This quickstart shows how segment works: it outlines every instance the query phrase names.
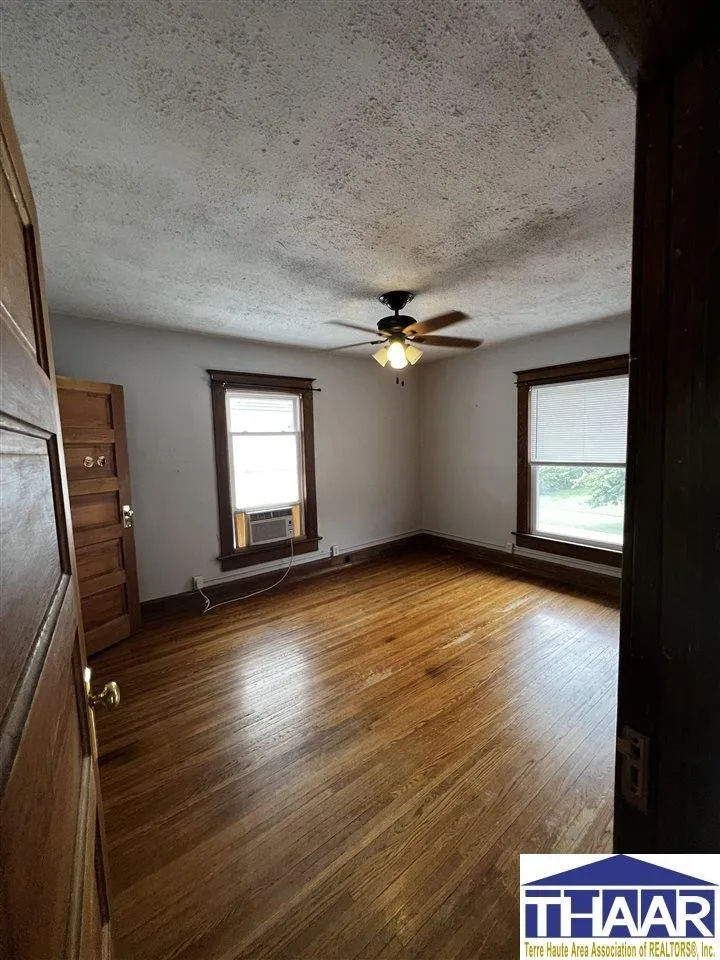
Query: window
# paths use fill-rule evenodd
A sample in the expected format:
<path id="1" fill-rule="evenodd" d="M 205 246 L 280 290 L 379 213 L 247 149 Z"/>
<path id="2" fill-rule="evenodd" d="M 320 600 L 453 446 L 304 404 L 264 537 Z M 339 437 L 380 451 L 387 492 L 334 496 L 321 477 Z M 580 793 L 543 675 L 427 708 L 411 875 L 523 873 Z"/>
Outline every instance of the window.
<path id="1" fill-rule="evenodd" d="M 623 536 L 625 470 L 628 393 L 627 357 L 622 356 L 518 372 L 518 518 L 516 536 L 518 545 L 620 566 Z"/>
<path id="2" fill-rule="evenodd" d="M 316 550 L 320 539 L 317 532 L 312 401 L 312 379 L 214 371 L 209 371 L 211 380 L 220 531 L 220 564 L 225 570 L 290 556 L 286 530 L 291 529 L 293 552 L 297 554 Z"/>
<path id="3" fill-rule="evenodd" d="M 300 399 L 298 395 L 258 393 L 244 390 L 226 389 L 226 417 L 228 425 L 230 468 L 233 507 L 235 511 L 270 510 L 276 507 L 286 507 L 300 502 L 302 470 L 302 455 L 300 417 Z"/>

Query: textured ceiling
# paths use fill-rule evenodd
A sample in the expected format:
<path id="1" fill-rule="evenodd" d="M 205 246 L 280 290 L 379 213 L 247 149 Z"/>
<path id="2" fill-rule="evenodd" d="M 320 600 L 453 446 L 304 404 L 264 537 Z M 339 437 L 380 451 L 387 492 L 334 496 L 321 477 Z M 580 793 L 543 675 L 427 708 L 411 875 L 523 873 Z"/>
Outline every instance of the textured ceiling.
<path id="1" fill-rule="evenodd" d="M 629 304 L 634 98 L 575 0 L 243 0 L 76 0 L 2 0 L 2 69 L 39 209 L 50 309 L 68 314 L 316 346 L 338 345 L 356 339 L 329 321 L 375 323 L 386 311 L 372 297 L 391 287 L 419 291 L 411 312 L 420 319 L 449 308 L 464 309 L 473 319 L 449 332 L 498 340 L 623 312 Z"/>

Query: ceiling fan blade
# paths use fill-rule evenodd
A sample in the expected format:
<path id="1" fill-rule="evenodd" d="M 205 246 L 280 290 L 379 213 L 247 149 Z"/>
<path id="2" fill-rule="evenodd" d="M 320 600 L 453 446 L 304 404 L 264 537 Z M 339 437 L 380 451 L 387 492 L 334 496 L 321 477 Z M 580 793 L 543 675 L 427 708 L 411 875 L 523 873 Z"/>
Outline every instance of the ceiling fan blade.
<path id="1" fill-rule="evenodd" d="M 370 334 L 376 337 L 379 336 L 385 336 L 376 329 L 365 327 L 359 325 L 337 321 L 330 321 L 331 325 L 340 326 L 344 328 L 360 331 L 366 334 Z"/>
<path id="2" fill-rule="evenodd" d="M 363 346 L 368 345 L 373 345 L 386 342 L 383 338 L 379 340 L 366 341 L 343 345 L 336 347 L 326 348 L 327 351 L 334 351 L 348 349 L 355 347 Z"/>
<path id="3" fill-rule="evenodd" d="M 443 347 L 474 349 L 480 346 L 484 341 L 480 339 L 476 339 L 440 336 L 434 336 L 420 336 L 413 338 L 412 342 L 424 345 Z"/>
<path id="4" fill-rule="evenodd" d="M 428 334 L 464 320 L 469 319 L 468 315 L 459 311 L 450 311 L 450 312 L 436 316 L 424 321 L 414 322 L 404 329 L 404 334 L 412 336 L 420 336 Z"/>

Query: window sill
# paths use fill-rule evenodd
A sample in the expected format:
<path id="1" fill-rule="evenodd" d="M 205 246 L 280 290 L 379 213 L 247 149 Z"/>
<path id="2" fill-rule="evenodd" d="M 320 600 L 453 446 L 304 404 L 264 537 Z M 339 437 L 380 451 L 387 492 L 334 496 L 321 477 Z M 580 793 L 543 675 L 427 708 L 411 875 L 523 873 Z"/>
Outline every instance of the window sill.
<path id="1" fill-rule="evenodd" d="M 222 571 L 232 570 L 277 560 L 290 558 L 289 540 L 283 542 L 266 545 L 255 545 L 244 548 L 231 554 L 218 557 Z M 293 556 L 309 553 L 317 550 L 321 537 L 311 537 L 309 538 L 300 538 L 293 540 Z"/>
<path id="2" fill-rule="evenodd" d="M 552 538 L 535 534 L 514 532 L 517 545 L 521 547 L 606 565 L 618 568 L 622 566 L 622 550 L 600 547 Z"/>

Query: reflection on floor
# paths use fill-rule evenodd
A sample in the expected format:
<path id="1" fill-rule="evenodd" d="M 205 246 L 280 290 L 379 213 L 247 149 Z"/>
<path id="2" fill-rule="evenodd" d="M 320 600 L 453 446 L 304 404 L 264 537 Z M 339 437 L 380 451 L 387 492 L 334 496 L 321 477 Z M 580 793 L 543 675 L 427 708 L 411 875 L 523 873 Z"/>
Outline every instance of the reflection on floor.
<path id="1" fill-rule="evenodd" d="M 457 558 L 419 554 L 345 570 L 209 614 L 156 626 L 94 658 L 95 684 L 117 679 L 124 699 L 118 712 L 98 718 L 117 960 L 241 958 L 501 958 L 517 956 L 519 852 L 603 852 L 610 849 L 618 612 L 610 603 L 485 570 Z"/>

